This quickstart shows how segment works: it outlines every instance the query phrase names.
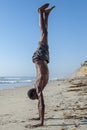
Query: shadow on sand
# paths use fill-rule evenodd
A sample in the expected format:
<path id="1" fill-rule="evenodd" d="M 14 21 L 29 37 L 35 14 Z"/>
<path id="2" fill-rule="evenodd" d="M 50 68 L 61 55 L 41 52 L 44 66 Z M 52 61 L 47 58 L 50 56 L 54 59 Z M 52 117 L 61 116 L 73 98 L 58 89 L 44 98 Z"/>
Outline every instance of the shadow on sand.
<path id="1" fill-rule="evenodd" d="M 64 126 L 62 127 L 67 126 L 73 126 L 77 127 L 81 125 L 87 125 L 87 117 L 83 119 L 79 118 L 70 118 L 72 119 L 68 118 L 45 118 L 46 122 L 48 120 L 55 120 L 56 123 L 59 119 L 59 121 L 62 120 L 62 121 L 69 120 L 67 121 L 71 120 L 75 119 L 73 120 L 78 120 L 80 122 L 78 124 L 74 123 L 63 123 L 59 124 L 55 123 L 57 124 L 53 123 L 55 124 L 49 124 L 44 126 Z"/>

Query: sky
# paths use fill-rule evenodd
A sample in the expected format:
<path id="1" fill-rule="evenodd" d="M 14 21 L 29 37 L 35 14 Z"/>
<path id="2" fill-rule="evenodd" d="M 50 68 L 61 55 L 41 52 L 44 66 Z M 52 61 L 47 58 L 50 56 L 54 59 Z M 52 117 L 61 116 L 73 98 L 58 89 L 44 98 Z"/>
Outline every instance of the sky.
<path id="1" fill-rule="evenodd" d="M 36 74 L 36 69 L 34 64 L 32 61 L 32 56 L 35 50 L 37 49 L 40 36 L 40 30 L 38 22 L 39 22 L 37 9 L 42 5 L 45 3 L 50 3 L 49 7 L 55 5 L 56 7 L 51 13 L 49 17 L 48 34 L 49 47 L 50 55 L 50 63 L 47 65 L 49 66 L 50 78 L 62 78 L 70 75 L 79 68 L 82 63 L 86 60 L 87 60 L 87 0 L 0 0 L 0 76 L 35 76 Z"/>

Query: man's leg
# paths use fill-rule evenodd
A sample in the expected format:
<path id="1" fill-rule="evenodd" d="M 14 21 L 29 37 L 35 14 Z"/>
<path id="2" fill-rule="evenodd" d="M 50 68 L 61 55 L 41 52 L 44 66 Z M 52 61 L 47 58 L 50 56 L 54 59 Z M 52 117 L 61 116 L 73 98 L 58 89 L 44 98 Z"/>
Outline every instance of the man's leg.
<path id="1" fill-rule="evenodd" d="M 46 10 L 45 11 L 45 26 L 47 29 L 48 31 L 48 17 L 52 9 L 56 7 L 54 6 L 52 6 L 52 7 Z"/>
<path id="2" fill-rule="evenodd" d="M 40 41 L 47 45 L 48 41 L 47 40 L 47 35 L 48 37 L 47 33 L 47 29 L 45 23 L 44 10 L 40 10 L 39 8 L 39 27 L 40 25 L 41 34 Z"/>
<path id="3" fill-rule="evenodd" d="M 52 6 L 52 7 L 46 10 L 41 8 L 38 9 L 39 15 L 39 23 L 41 31 L 41 35 L 40 42 L 41 40 L 44 44 L 48 45 L 48 17 L 52 9 L 56 7 L 54 6 Z"/>

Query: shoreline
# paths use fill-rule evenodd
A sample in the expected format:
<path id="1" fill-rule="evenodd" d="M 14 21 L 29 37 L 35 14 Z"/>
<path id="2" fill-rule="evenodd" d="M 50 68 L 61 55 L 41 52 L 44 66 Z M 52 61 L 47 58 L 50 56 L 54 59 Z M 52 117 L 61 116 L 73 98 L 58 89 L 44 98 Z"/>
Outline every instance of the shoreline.
<path id="1" fill-rule="evenodd" d="M 23 87 L 30 86 L 34 86 L 34 82 L 36 81 L 32 81 L 28 83 L 18 83 L 6 84 L 0 84 L 0 90 L 11 89 L 13 89 Z M 49 80 L 48 85 L 50 82 L 61 81 L 62 80 L 63 82 L 62 78 L 61 80 L 55 79 L 57 80 Z"/>
<path id="2" fill-rule="evenodd" d="M 8 90 L 18 88 L 29 86 L 33 86 L 33 83 L 25 83 L 27 84 L 17 85 L 19 84 L 15 84 L 11 85 L 13 84 L 7 85 L 0 85 L 1 87 L 0 86 L 0 91 L 3 90 Z"/>

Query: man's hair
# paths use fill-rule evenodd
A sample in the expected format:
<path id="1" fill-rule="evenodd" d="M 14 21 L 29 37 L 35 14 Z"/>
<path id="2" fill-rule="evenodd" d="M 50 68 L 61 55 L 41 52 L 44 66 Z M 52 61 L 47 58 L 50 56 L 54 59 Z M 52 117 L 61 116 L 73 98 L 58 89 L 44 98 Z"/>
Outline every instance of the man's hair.
<path id="1" fill-rule="evenodd" d="M 33 100 L 36 99 L 36 94 L 37 96 L 36 91 L 36 90 L 37 89 L 34 88 L 30 89 L 27 93 L 28 97 Z"/>

